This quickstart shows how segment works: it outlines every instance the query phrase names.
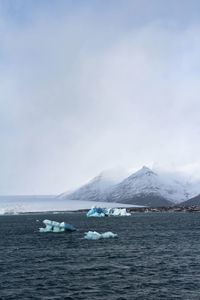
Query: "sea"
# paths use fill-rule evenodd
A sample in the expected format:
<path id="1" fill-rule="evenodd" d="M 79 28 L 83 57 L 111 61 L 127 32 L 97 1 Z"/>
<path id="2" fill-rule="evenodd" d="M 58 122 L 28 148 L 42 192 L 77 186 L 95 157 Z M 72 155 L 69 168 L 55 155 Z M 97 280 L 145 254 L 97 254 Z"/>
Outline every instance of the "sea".
<path id="1" fill-rule="evenodd" d="M 0 300 L 42 299 L 97 300 L 121 300 L 146 299 L 150 300 L 163 299 L 181 299 L 185 300 L 200 299 L 200 214 L 196 213 L 135 213 L 129 217 L 87 218 L 84 213 L 73 213 L 8 215 L 0 216 Z M 74 232 L 58 233 L 39 233 L 39 227 L 43 226 L 42 221 L 45 219 L 66 222 L 72 224 L 78 229 Z M 113 239 L 91 240 L 84 239 L 84 233 L 90 230 L 100 232 L 111 231 L 118 234 L 118 238 Z"/>

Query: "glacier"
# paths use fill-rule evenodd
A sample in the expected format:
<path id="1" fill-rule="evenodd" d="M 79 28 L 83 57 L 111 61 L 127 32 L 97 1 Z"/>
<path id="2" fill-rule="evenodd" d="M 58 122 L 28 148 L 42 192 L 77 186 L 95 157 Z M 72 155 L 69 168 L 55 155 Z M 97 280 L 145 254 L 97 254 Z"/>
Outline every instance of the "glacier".
<path id="1" fill-rule="evenodd" d="M 132 213 L 128 213 L 125 208 L 103 208 L 94 206 L 86 213 L 87 217 L 98 217 L 115 216 L 130 216 L 131 214 Z"/>
<path id="2" fill-rule="evenodd" d="M 118 237 L 118 235 L 111 232 L 99 233 L 95 231 L 88 231 L 87 233 L 86 231 L 84 238 L 90 240 L 96 240 L 110 238 L 114 238 Z"/>
<path id="3" fill-rule="evenodd" d="M 39 232 L 56 232 L 56 233 L 60 232 L 71 231 L 75 231 L 76 229 L 73 225 L 65 223 L 66 222 L 62 222 L 60 223 L 56 221 L 53 221 L 45 219 L 44 221 L 43 219 L 43 223 L 44 223 L 46 227 L 42 228 L 39 228 Z"/>

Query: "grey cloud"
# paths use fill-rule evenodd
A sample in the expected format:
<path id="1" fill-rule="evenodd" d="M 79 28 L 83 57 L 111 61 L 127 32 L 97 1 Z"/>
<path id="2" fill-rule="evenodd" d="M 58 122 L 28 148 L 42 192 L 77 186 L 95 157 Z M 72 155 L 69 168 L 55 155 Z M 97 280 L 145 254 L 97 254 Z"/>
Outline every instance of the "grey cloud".
<path id="1" fill-rule="evenodd" d="M 198 159 L 200 149 L 199 138 L 199 120 L 198 113 L 200 106 L 198 102 L 199 90 L 198 76 L 199 72 L 200 29 L 198 24 L 186 23 L 184 27 L 176 26 L 171 22 L 156 20 L 142 24 L 121 26 L 117 18 L 106 19 L 104 26 L 100 17 L 96 19 L 96 13 L 79 12 L 66 18 L 56 19 L 48 16 L 36 18 L 34 23 L 26 27 L 15 28 L 11 26 L 3 27 L 2 47 L 4 54 L 4 68 L 0 71 L 1 111 L 0 131 L 2 144 L 0 156 L 1 161 L 0 184 L 0 192 L 9 194 L 58 193 L 76 186 L 105 169 L 120 165 L 129 169 L 139 167 L 147 162 L 158 161 L 162 164 L 174 164 L 180 166 L 195 164 Z M 121 29 L 118 35 L 114 25 Z M 105 27 L 109 24 L 108 33 Z"/>

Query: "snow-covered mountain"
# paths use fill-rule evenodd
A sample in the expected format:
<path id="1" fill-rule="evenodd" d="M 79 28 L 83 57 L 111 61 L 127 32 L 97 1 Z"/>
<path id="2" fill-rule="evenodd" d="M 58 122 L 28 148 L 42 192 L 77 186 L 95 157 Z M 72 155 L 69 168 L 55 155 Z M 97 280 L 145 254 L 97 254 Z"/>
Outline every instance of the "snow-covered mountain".
<path id="1" fill-rule="evenodd" d="M 192 206 L 200 206 L 200 194 L 198 194 L 198 195 L 188 200 L 181 203 L 181 206 L 189 207 Z"/>
<path id="2" fill-rule="evenodd" d="M 97 176 L 86 184 L 71 193 L 64 193 L 59 196 L 59 198 L 64 198 L 72 200 L 79 200 L 100 201 L 106 201 L 109 193 L 110 193 L 113 187 L 114 186 L 118 183 L 125 177 L 124 173 L 125 172 L 118 169 L 114 169 L 116 170 L 112 170 L 104 171 Z"/>
<path id="3" fill-rule="evenodd" d="M 173 205 L 175 203 L 180 203 L 186 201 L 200 193 L 200 186 L 199 184 L 194 187 L 192 184 L 174 174 L 169 174 L 162 172 L 157 173 L 153 171 L 145 165 L 143 168 L 121 181 L 113 180 L 113 176 L 109 176 L 109 173 L 103 172 L 88 183 L 72 193 L 65 195 L 64 193 L 64 198 L 75 200 L 80 200 L 101 201 L 123 203 L 138 205 L 159 206 Z"/>
<path id="4" fill-rule="evenodd" d="M 126 203 L 132 203 L 139 202 L 144 205 L 146 202 L 146 205 L 154 205 L 154 201 L 156 205 L 169 205 L 170 202 L 177 203 L 188 200 L 189 198 L 189 193 L 187 188 L 186 183 L 181 182 L 176 178 L 170 177 L 166 174 L 158 174 L 153 171 L 147 167 L 144 167 L 124 180 L 116 186 L 111 193 L 110 196 L 111 201 Z"/>

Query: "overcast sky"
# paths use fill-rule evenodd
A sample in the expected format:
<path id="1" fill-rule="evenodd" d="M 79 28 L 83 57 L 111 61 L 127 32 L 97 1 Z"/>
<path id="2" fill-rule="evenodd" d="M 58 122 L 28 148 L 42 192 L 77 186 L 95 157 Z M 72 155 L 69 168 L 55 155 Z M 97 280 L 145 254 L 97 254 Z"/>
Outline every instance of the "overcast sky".
<path id="1" fill-rule="evenodd" d="M 73 188 L 83 183 L 103 170 L 119 166 L 130 170 L 139 168 L 143 165 L 155 164 L 200 174 L 200 0 L 186 0 L 80 0 L 42 0 L 0 0 L 0 181 L 0 194 L 56 194 Z"/>

